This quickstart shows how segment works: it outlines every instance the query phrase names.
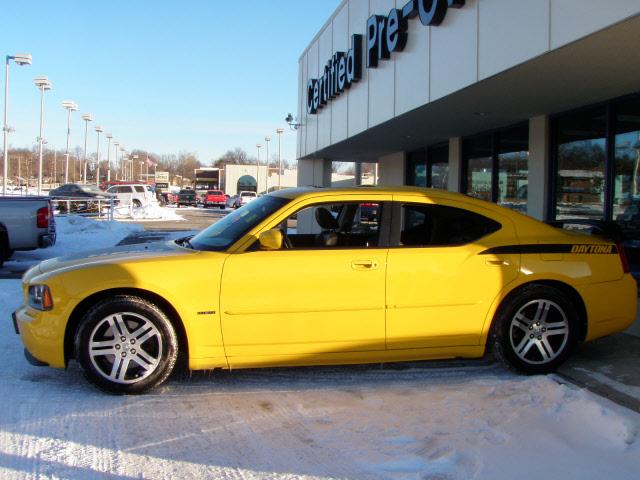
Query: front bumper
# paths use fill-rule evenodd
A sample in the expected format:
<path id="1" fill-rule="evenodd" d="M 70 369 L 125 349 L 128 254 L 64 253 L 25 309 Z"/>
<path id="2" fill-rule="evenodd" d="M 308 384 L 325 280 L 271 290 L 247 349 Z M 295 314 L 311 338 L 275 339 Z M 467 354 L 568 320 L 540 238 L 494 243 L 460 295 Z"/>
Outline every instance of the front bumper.
<path id="1" fill-rule="evenodd" d="M 64 328 L 55 316 L 50 314 L 53 311 L 41 312 L 23 305 L 11 314 L 15 330 L 20 336 L 26 351 L 27 359 L 32 358 L 38 364 L 45 364 L 57 368 L 65 368 L 64 349 Z"/>

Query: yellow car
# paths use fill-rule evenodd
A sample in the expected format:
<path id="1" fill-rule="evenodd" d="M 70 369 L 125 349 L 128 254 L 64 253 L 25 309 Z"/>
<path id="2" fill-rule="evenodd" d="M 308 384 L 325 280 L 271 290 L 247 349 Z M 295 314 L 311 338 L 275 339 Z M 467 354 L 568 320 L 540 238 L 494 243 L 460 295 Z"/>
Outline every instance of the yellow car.
<path id="1" fill-rule="evenodd" d="M 602 237 L 562 230 L 497 205 L 445 191 L 411 188 L 362 187 L 345 189 L 289 189 L 258 198 L 194 236 L 173 242 L 120 247 L 83 256 L 48 259 L 23 275 L 24 304 L 12 315 L 30 361 L 62 369 L 75 357 L 89 381 L 108 392 L 139 393 L 162 383 L 171 372 L 180 353 L 191 370 L 378 362 L 484 356 L 489 349 L 516 369 L 528 373 L 551 372 L 567 358 L 577 341 L 590 340 L 625 329 L 636 319 L 637 288 L 620 246 Z"/>

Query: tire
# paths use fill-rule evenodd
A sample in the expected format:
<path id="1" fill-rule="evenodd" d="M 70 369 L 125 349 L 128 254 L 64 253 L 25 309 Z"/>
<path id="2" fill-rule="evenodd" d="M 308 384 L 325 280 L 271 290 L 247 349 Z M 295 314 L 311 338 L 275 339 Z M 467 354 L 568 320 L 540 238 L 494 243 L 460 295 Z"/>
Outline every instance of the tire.
<path id="1" fill-rule="evenodd" d="M 178 342 L 174 327 L 166 315 L 154 304 L 136 296 L 119 295 L 99 301 L 84 316 L 75 337 L 75 357 L 79 363 L 87 380 L 100 389 L 114 394 L 136 394 L 143 393 L 161 384 L 169 376 L 175 365 L 178 353 Z"/>
<path id="2" fill-rule="evenodd" d="M 578 315 L 572 301 L 561 291 L 555 288 L 543 285 L 533 285 L 525 287 L 506 298 L 498 311 L 491 335 L 491 343 L 494 355 L 509 367 L 526 374 L 545 374 L 555 371 L 571 354 L 577 342 L 578 336 Z"/>
<path id="3" fill-rule="evenodd" d="M 133 199 L 132 202 L 133 207 L 138 208 L 140 208 L 142 205 L 139 199 Z"/>

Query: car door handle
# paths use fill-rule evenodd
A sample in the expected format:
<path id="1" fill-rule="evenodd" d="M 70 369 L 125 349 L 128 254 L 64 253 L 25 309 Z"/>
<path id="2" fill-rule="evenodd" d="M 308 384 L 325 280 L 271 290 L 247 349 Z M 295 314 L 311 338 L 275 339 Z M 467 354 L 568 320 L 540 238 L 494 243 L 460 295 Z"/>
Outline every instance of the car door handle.
<path id="1" fill-rule="evenodd" d="M 490 266 L 506 267 L 510 265 L 510 262 L 506 260 L 500 259 L 486 259 L 486 264 Z"/>
<path id="2" fill-rule="evenodd" d="M 370 270 L 377 269 L 378 267 L 378 262 L 374 260 L 355 260 L 351 262 L 351 267 L 356 270 Z"/>

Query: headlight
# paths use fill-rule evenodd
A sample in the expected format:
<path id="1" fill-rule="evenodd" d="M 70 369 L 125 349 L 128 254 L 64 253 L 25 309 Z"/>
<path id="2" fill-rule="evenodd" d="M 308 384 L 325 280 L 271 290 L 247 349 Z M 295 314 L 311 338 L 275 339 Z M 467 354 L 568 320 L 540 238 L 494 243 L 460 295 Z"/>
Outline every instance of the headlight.
<path id="1" fill-rule="evenodd" d="M 29 306 L 39 310 L 51 310 L 53 307 L 53 302 L 51 293 L 49 287 L 46 285 L 30 285 L 28 289 L 28 302 Z"/>

